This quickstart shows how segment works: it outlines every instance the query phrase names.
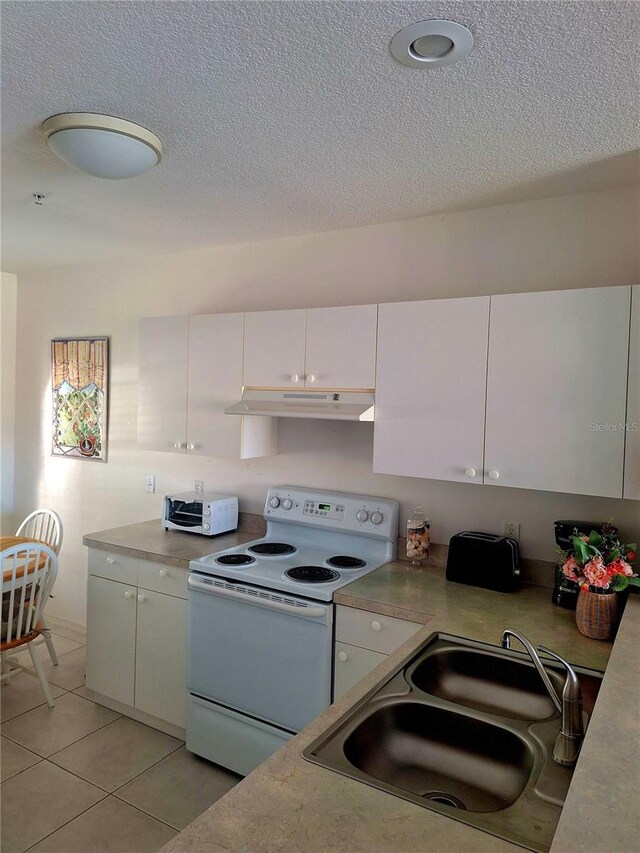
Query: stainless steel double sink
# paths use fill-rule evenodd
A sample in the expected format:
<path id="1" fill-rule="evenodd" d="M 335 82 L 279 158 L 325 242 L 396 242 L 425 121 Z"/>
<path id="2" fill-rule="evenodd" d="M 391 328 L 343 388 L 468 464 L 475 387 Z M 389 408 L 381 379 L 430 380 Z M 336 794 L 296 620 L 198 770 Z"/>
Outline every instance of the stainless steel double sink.
<path id="1" fill-rule="evenodd" d="M 305 759 L 535 851 L 548 851 L 574 770 L 553 762 L 553 747 L 560 728 L 560 717 L 530 658 L 519 652 L 442 633 L 434 633 L 381 683 L 303 752 Z M 604 673 L 575 666 L 582 690 L 584 712 L 589 717 Z M 545 668 L 559 693 L 565 676 L 561 665 L 545 660 Z"/>

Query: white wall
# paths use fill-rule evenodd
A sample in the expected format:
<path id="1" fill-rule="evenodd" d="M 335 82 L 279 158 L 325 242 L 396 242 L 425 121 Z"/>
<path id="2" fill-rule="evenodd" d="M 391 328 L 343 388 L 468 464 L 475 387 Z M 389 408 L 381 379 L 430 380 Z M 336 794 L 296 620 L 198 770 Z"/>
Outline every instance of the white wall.
<path id="1" fill-rule="evenodd" d="M 14 477 L 16 354 L 17 294 L 17 275 L 1 273 L 0 290 L 0 534 L 14 534 L 16 523 L 14 516 Z"/>
<path id="2" fill-rule="evenodd" d="M 278 456 L 264 460 L 234 461 L 137 451 L 136 442 L 137 321 L 140 316 L 323 306 L 549 289 L 630 284 L 640 280 L 640 262 L 637 232 L 640 210 L 635 190 L 561 197 L 322 234 L 116 263 L 61 268 L 21 275 L 18 301 L 17 506 L 21 514 L 38 505 L 50 505 L 60 513 L 66 526 L 60 576 L 51 611 L 79 624 L 84 621 L 86 554 L 80 540 L 83 533 L 158 517 L 163 493 L 191 488 L 193 478 L 204 479 L 206 488 L 239 494 L 243 510 L 260 513 L 268 486 L 285 482 L 395 497 L 402 502 L 404 515 L 419 501 L 431 515 L 435 542 L 446 542 L 453 533 L 466 528 L 499 530 L 503 519 L 520 521 L 523 551 L 529 557 L 554 558 L 553 520 L 559 518 L 613 518 L 627 535 L 640 535 L 638 503 L 376 475 L 372 474 L 372 425 L 363 424 L 281 420 Z M 49 339 L 65 335 L 110 335 L 111 369 L 109 458 L 108 464 L 50 457 Z M 157 494 L 144 493 L 144 473 L 157 475 Z"/>

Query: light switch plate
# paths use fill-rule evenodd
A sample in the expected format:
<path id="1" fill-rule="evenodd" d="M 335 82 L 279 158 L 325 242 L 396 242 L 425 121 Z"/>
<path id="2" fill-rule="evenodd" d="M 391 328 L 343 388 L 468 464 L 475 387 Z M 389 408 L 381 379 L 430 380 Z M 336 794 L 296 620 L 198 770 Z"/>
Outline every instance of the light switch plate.
<path id="1" fill-rule="evenodd" d="M 156 482 L 156 478 L 154 474 L 147 474 L 145 477 L 145 491 L 148 493 L 155 493 Z"/>
<path id="2" fill-rule="evenodd" d="M 194 493 L 199 494 L 203 494 L 204 492 L 204 481 L 202 480 L 194 480 Z"/>

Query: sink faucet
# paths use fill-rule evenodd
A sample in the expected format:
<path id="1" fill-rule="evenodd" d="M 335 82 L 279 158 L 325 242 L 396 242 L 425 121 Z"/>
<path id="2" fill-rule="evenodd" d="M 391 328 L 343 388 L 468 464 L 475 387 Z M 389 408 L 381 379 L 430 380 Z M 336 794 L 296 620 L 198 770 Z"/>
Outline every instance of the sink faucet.
<path id="1" fill-rule="evenodd" d="M 561 715 L 561 728 L 554 746 L 553 759 L 558 764 L 572 766 L 576 763 L 584 735 L 584 727 L 582 711 L 582 694 L 580 684 L 576 674 L 570 664 L 555 652 L 543 646 L 538 647 L 540 652 L 559 661 L 566 668 L 566 678 L 560 698 L 536 650 L 527 638 L 518 632 L 507 628 L 502 635 L 501 642 L 502 648 L 509 649 L 511 637 L 519 640 L 529 655 L 545 686 L 557 710 Z"/>

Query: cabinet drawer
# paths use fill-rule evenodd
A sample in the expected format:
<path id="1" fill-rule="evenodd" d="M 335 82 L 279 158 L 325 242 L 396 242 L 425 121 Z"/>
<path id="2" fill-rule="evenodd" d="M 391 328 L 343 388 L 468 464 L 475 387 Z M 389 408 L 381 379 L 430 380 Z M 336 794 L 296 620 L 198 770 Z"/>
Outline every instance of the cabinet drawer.
<path id="1" fill-rule="evenodd" d="M 130 556 L 95 548 L 89 548 L 88 559 L 88 571 L 91 575 L 137 586 L 137 558 Z"/>
<path id="2" fill-rule="evenodd" d="M 138 587 L 186 599 L 187 593 L 188 570 L 173 566 L 141 559 L 138 563 Z"/>
<path id="3" fill-rule="evenodd" d="M 334 700 L 339 698 L 383 661 L 387 659 L 388 655 L 340 642 L 336 642 L 335 647 L 334 670 Z"/>
<path id="4" fill-rule="evenodd" d="M 385 654 L 390 654 L 407 640 L 424 625 L 358 609 L 341 606 L 337 606 L 336 621 L 336 640 L 345 643 Z"/>

